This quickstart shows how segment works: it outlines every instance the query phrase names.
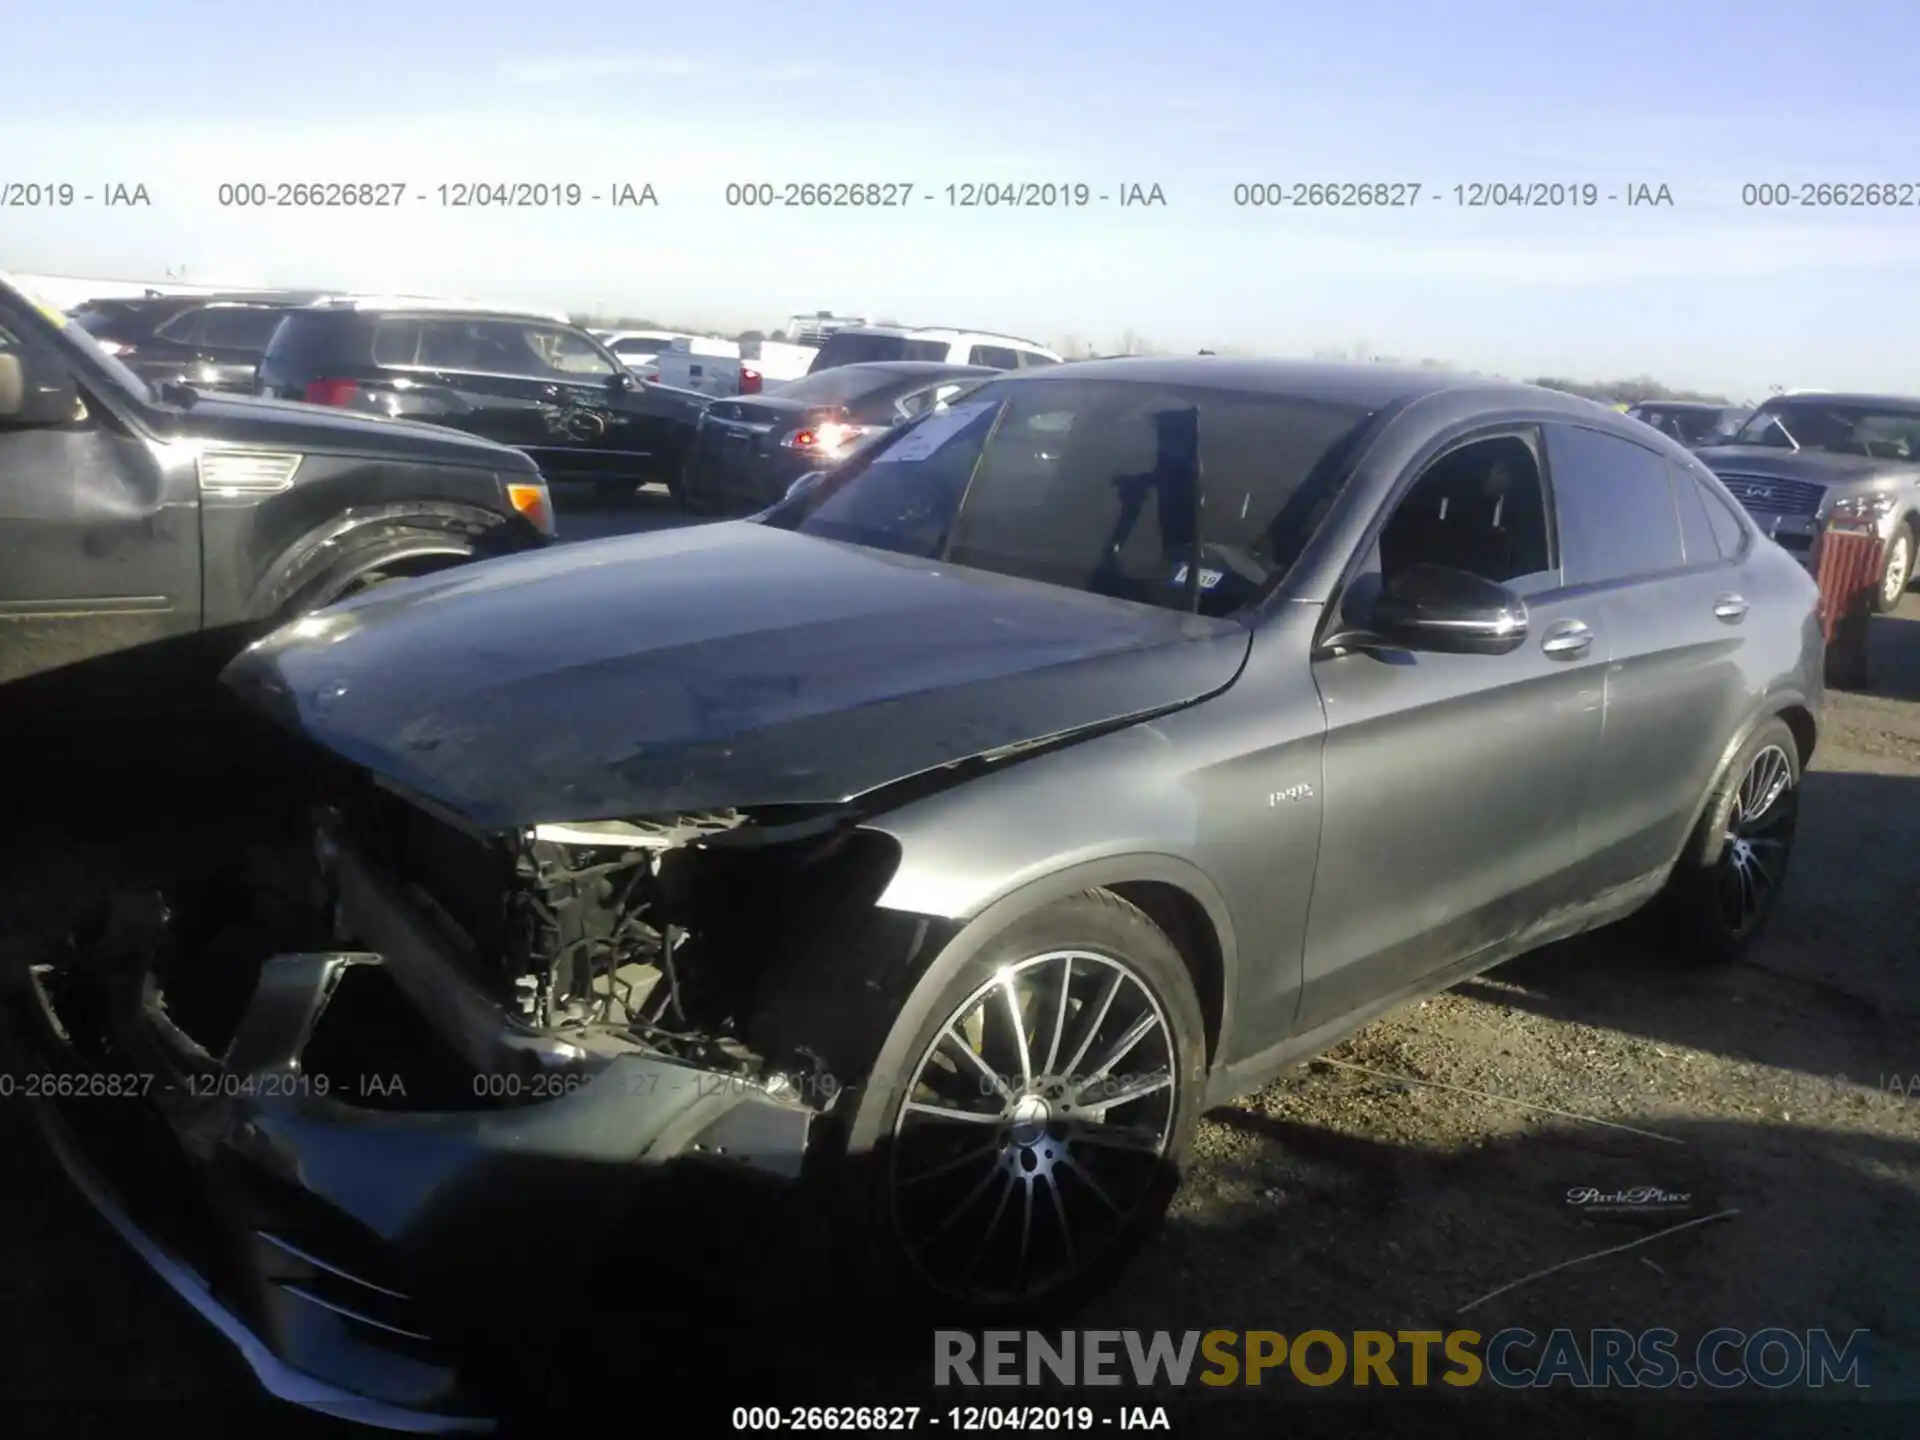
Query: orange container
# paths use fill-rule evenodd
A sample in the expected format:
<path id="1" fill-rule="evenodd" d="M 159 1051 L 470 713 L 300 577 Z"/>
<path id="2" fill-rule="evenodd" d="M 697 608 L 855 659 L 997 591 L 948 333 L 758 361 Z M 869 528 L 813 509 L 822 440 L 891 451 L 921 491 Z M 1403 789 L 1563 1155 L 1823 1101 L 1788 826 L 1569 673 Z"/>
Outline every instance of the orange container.
<path id="1" fill-rule="evenodd" d="M 1825 637 L 1831 645 L 1841 618 L 1851 615 L 1866 615 L 1870 610 L 1872 593 L 1878 584 L 1883 564 L 1883 543 L 1873 531 L 1827 526 L 1816 540 L 1815 573 L 1820 599 L 1820 614 Z"/>

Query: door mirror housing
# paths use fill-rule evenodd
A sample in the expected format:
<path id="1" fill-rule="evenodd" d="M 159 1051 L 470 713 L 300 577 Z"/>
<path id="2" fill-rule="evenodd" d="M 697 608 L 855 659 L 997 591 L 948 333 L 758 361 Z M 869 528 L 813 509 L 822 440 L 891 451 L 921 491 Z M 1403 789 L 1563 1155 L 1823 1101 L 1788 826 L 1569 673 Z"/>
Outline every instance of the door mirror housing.
<path id="1" fill-rule="evenodd" d="M 1416 564 L 1394 574 L 1384 585 L 1372 609 L 1372 629 L 1382 641 L 1410 650 L 1460 654 L 1497 655 L 1509 653 L 1523 644 L 1528 634 L 1528 613 L 1524 600 L 1505 586 L 1469 572 L 1438 565 Z"/>
<path id="2" fill-rule="evenodd" d="M 42 351 L 28 350 L 0 353 L 0 424 L 24 428 L 40 428 L 66 424 L 74 419 L 79 407 L 79 394 L 71 374 L 63 361 Z"/>
<path id="3" fill-rule="evenodd" d="M 633 373 L 624 368 L 608 378 L 608 388 L 617 392 L 632 392 L 638 388 L 640 382 Z"/>

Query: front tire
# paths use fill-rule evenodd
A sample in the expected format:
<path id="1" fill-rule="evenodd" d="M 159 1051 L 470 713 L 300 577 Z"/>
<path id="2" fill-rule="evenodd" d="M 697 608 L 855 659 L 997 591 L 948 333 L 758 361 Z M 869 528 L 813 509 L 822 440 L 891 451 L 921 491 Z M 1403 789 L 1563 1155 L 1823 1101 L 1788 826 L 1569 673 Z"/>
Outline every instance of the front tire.
<path id="1" fill-rule="evenodd" d="M 957 968 L 934 965 L 901 1006 L 857 1095 L 834 1168 L 841 1220 L 857 1264 L 893 1300 L 948 1317 L 1030 1317 L 1069 1310 L 1112 1283 L 1161 1218 L 1175 1190 L 1199 1117 L 1206 1071 L 1206 1032 L 1193 982 L 1176 946 L 1143 912 L 1106 890 L 1066 898 L 1015 921 Z"/>
<path id="2" fill-rule="evenodd" d="M 1882 614 L 1890 613 L 1898 607 L 1913 577 L 1916 549 L 1915 532 L 1911 525 L 1903 524 L 1896 528 L 1887 544 L 1882 573 L 1873 598 L 1873 613 Z"/>
<path id="3" fill-rule="evenodd" d="M 1774 717 L 1762 723 L 1746 741 L 1716 787 L 1692 840 L 1669 880 L 1663 899 L 1680 937 L 1700 958 L 1724 963 L 1740 958 L 1764 929 L 1786 877 L 1797 823 L 1801 773 L 1797 741 L 1784 721 Z"/>

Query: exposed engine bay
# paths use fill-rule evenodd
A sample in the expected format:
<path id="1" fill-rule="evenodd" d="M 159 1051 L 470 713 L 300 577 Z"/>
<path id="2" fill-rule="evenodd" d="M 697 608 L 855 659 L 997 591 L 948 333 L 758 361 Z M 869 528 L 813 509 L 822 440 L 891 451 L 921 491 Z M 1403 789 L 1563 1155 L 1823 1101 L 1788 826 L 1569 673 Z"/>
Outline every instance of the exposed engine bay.
<path id="1" fill-rule="evenodd" d="M 838 810 L 764 814 L 732 810 L 538 828 L 492 836 L 367 777 L 359 777 L 350 795 L 318 812 L 315 844 L 338 943 L 389 952 L 401 947 L 352 893 L 380 886 L 432 929 L 433 942 L 497 1011 L 497 1017 L 453 1018 L 452 1029 L 506 1025 L 509 1048 L 535 1069 L 564 1057 L 648 1053 L 704 1069 L 766 1077 L 772 1060 L 753 1045 L 753 1018 L 797 946 L 819 942 L 837 916 L 865 912 L 892 868 L 892 842 L 852 825 L 852 815 Z M 448 1008 L 445 985 L 414 997 L 425 1008 Z M 490 1063 L 470 1045 L 472 1063 Z"/>

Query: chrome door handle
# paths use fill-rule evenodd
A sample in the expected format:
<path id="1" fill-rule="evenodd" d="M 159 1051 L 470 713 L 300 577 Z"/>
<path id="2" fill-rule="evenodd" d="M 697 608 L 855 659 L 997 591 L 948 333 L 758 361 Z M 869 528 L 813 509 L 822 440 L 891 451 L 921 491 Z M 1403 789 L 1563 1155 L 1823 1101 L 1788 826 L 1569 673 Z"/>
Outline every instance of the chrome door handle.
<path id="1" fill-rule="evenodd" d="M 1728 593 L 1716 598 L 1713 612 L 1717 618 L 1732 623 L 1740 621 L 1751 607 L 1740 595 Z"/>
<path id="2" fill-rule="evenodd" d="M 1577 620 L 1564 620 L 1549 626 L 1543 636 L 1541 648 L 1544 653 L 1558 657 L 1570 657 L 1585 653 L 1593 645 L 1593 633 L 1587 625 Z"/>

